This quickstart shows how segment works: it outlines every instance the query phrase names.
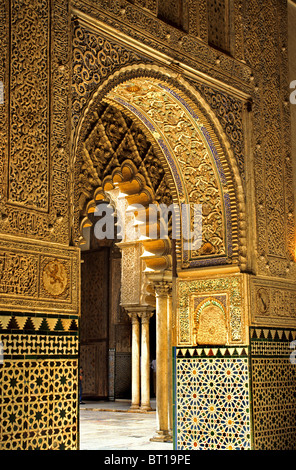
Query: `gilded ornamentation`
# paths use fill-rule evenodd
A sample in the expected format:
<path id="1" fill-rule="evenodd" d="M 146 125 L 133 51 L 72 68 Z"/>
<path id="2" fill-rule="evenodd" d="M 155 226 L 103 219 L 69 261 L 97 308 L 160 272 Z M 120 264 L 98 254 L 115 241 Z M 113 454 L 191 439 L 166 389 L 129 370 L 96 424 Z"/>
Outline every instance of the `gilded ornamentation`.
<path id="1" fill-rule="evenodd" d="M 119 68 L 128 63 L 136 62 L 143 59 L 140 55 L 133 53 L 117 43 L 101 37 L 96 34 L 91 32 L 79 25 L 74 24 L 73 39 L 73 109 L 73 124 L 77 125 L 83 109 L 87 103 L 90 95 L 105 78 Z"/>
<path id="2" fill-rule="evenodd" d="M 225 256 L 227 242 L 224 238 L 224 217 L 223 199 L 218 182 L 216 163 L 223 183 L 227 184 L 222 167 L 208 133 L 199 117 L 180 96 L 176 101 L 177 94 L 165 86 L 145 79 L 138 79 L 131 82 L 134 87 L 138 84 L 139 91 L 131 93 L 129 89 L 129 84 L 118 85 L 108 95 L 108 99 L 115 101 L 130 109 L 135 108 L 135 113 L 139 110 L 149 117 L 157 127 L 160 138 L 167 141 L 175 156 L 179 173 L 183 175 L 184 184 L 188 195 L 188 202 L 192 204 L 202 204 L 203 212 L 202 249 L 190 252 L 191 260 L 204 255 Z M 196 181 L 200 181 L 197 188 Z M 213 153 L 209 152 L 209 146 Z M 188 116 L 189 112 L 192 120 Z M 207 244 L 209 248 L 205 250 Z M 186 113 L 183 106 L 188 112 Z"/>
<path id="3" fill-rule="evenodd" d="M 74 449 L 78 447 L 77 409 L 80 284 L 79 217 L 85 214 L 87 201 L 93 201 L 95 191 L 127 158 L 131 160 L 158 202 L 201 202 L 203 206 L 204 236 L 202 247 L 183 259 L 184 267 L 237 263 L 244 271 L 248 254 L 252 276 L 239 274 L 185 280 L 177 277 L 177 329 L 180 348 L 177 363 L 178 447 L 193 449 L 198 443 L 213 448 L 250 448 L 250 393 L 254 421 L 253 434 L 255 448 L 295 448 L 295 368 L 289 361 L 289 342 L 295 339 L 295 291 L 295 230 L 290 133 L 287 32 L 287 5 L 285 1 L 233 0 L 231 13 L 233 26 L 230 42 L 230 56 L 210 45 L 208 32 L 215 34 L 215 25 L 209 29 L 207 5 L 214 5 L 213 0 L 183 1 L 189 16 L 179 22 L 188 32 L 168 24 L 170 0 L 163 1 L 164 22 L 158 19 L 157 0 L 110 1 L 100 0 L 5 0 L 0 3 L 0 87 L 1 91 L 0 106 L 0 324 L 5 360 L 0 369 L 0 449 Z M 130 300 L 135 293 L 130 287 L 138 285 L 138 265 L 131 263 L 132 254 L 125 260 L 132 285 L 123 293 Z M 231 371 L 237 373 L 240 395 L 232 394 Z M 199 426 L 206 412 L 212 429 Z M 83 354 L 95 355 L 102 350 L 90 346 Z M 245 337 L 249 320 L 254 326 L 249 339 Z M 231 416 L 226 420 L 219 396 Z M 204 396 L 210 387 L 214 403 Z M 183 257 L 177 244 L 177 260 Z M 227 428 L 228 441 L 220 433 Z"/>
<path id="4" fill-rule="evenodd" d="M 293 196 L 290 135 L 288 97 L 289 88 L 288 83 L 287 42 L 287 5 L 281 2 L 275 3 L 271 0 L 266 1 L 263 6 L 255 0 L 251 0 L 247 5 L 245 13 L 245 25 L 249 32 L 246 42 L 245 57 L 247 62 L 254 70 L 253 112 L 254 116 L 254 162 L 256 193 L 256 202 L 258 266 L 258 273 L 270 276 L 283 276 L 292 279 L 295 275 L 295 266 L 286 271 L 287 261 L 293 260 L 295 247 L 295 223 L 293 213 Z M 275 48 L 275 44 L 282 46 Z"/>
<path id="5" fill-rule="evenodd" d="M 0 308 L 7 309 L 8 305 L 11 311 L 28 311 L 34 307 L 50 313 L 58 312 L 62 309 L 64 313 L 79 314 L 79 275 L 72 276 L 79 268 L 79 251 L 74 248 L 51 248 L 50 255 L 48 246 L 36 243 L 32 244 L 14 241 L 1 240 L 0 257 L 0 289 L 1 293 Z"/>
<path id="6" fill-rule="evenodd" d="M 232 97 L 213 88 L 197 82 L 194 82 L 194 86 L 198 89 L 216 114 L 220 121 L 224 131 L 230 142 L 235 155 L 237 164 L 243 181 L 245 180 L 244 147 L 244 139 L 242 115 L 243 109 L 243 105 L 239 100 Z"/>
<path id="7" fill-rule="evenodd" d="M 121 305 L 140 304 L 141 282 L 141 276 L 143 275 L 141 271 L 141 262 L 140 258 L 141 250 L 141 246 L 138 244 L 133 244 L 130 246 L 126 246 L 122 248 L 122 261 L 121 266 L 122 274 L 121 297 Z"/>
<path id="8" fill-rule="evenodd" d="M 210 331 L 210 325 L 206 323 L 206 313 L 202 317 L 202 325 L 203 331 L 201 338 L 204 345 L 205 337 L 209 342 L 212 334 L 216 345 L 218 336 L 220 345 L 223 339 L 226 344 L 246 343 L 244 328 L 246 324 L 246 314 L 243 301 L 243 275 L 233 275 L 220 278 L 193 280 L 178 279 L 178 285 L 177 328 L 178 332 L 178 344 L 186 344 L 191 345 L 196 344 L 197 340 L 201 309 L 200 302 L 205 300 L 204 306 L 211 307 L 206 310 L 212 320 L 215 319 L 217 329 Z"/>
<path id="9" fill-rule="evenodd" d="M 48 149 L 49 103 L 47 98 L 49 91 L 49 79 L 48 75 L 50 54 L 48 36 L 50 17 L 50 6 L 46 0 L 27 0 L 23 1 L 13 0 L 10 4 L 11 32 L 11 45 L 10 49 L 11 59 L 10 104 L 11 108 L 10 123 L 9 197 L 9 201 L 20 204 L 40 209 L 48 209 Z"/>
<path id="10" fill-rule="evenodd" d="M 121 7 L 115 2 L 100 4 L 97 0 L 91 4 L 86 4 L 81 0 L 73 0 L 73 7 L 83 14 L 90 15 L 93 19 L 101 21 L 113 28 L 115 20 L 120 31 L 148 46 L 170 57 L 173 52 L 173 57 L 176 62 L 184 63 L 188 66 L 207 74 L 211 71 L 211 77 L 225 82 L 235 87 L 239 85 L 240 89 L 248 93 L 250 89 L 251 70 L 247 65 L 236 60 L 229 56 L 220 54 L 216 49 L 210 47 L 200 39 L 207 40 L 207 9 L 206 0 L 198 1 L 198 11 L 196 15 L 196 7 L 192 1 L 189 2 L 189 12 L 194 13 L 194 17 L 190 16 L 189 22 L 190 34 L 184 34 L 184 31 L 177 29 L 166 23 L 158 20 L 154 15 L 144 9 L 137 8 L 126 0 L 121 2 Z M 237 25 L 236 37 L 241 36 L 243 27 Z M 234 56 L 241 56 L 241 44 L 238 49 L 234 51 Z M 236 13 L 240 19 L 240 11 L 236 8 Z M 221 57 L 221 61 L 217 62 L 217 56 Z"/>
<path id="11" fill-rule="evenodd" d="M 19 2 L 1 2 L 1 50 L 0 79 L 4 85 L 4 101 L 0 105 L 1 122 L 0 129 L 1 158 L 0 171 L 2 182 L 0 208 L 0 232 L 61 243 L 69 243 L 69 212 L 67 206 L 68 176 L 67 171 L 69 154 L 67 136 L 68 122 L 69 66 L 67 62 L 69 50 L 68 35 L 64 33 L 68 25 L 68 6 L 62 1 L 51 2 L 38 0 Z M 8 57 L 12 58 L 10 68 L 3 69 L 9 62 Z M 32 213 L 27 208 L 36 209 Z"/>
<path id="12" fill-rule="evenodd" d="M 252 306 L 251 310 L 252 314 L 252 320 L 254 324 L 279 326 L 284 324 L 293 327 L 295 323 L 296 315 L 296 288 L 294 283 L 289 283 L 281 281 L 269 280 L 267 283 L 265 279 L 256 278 L 252 278 L 250 283 L 251 287 L 251 298 Z"/>
<path id="13" fill-rule="evenodd" d="M 240 236 L 244 237 L 244 233 L 243 222 L 238 225 L 234 222 L 232 227 L 231 215 L 231 211 L 236 211 L 236 206 L 233 198 L 234 188 L 232 187 L 225 189 L 225 193 L 222 197 L 223 201 L 220 200 L 214 197 L 213 190 L 209 185 L 209 190 L 211 194 L 207 196 L 208 199 L 215 200 L 218 205 L 220 204 L 220 208 L 216 207 L 214 211 L 209 211 L 208 202 L 204 204 L 204 229 L 205 239 L 203 244 L 204 246 L 197 252 L 192 251 L 187 259 L 183 258 L 184 266 L 191 264 L 190 257 L 193 260 L 204 257 L 205 259 L 211 257 L 216 257 L 217 260 L 212 259 L 211 263 L 230 262 L 231 256 L 237 256 L 237 252 L 240 251 L 242 266 L 245 262 L 245 250 L 239 248 L 237 241 L 236 242 L 238 228 L 241 232 Z M 133 80 L 124 87 L 121 87 L 120 98 L 114 103 L 114 107 L 122 110 L 130 116 L 131 116 L 131 112 L 134 114 L 133 119 L 135 119 L 135 115 L 141 119 L 142 119 L 143 124 L 147 124 L 145 121 L 135 109 L 134 102 L 136 105 L 139 96 L 143 95 L 143 91 L 141 82 L 146 82 L 142 77 L 136 86 L 133 82 L 136 80 Z M 90 181 L 92 181 L 94 185 L 99 183 L 97 177 L 96 167 L 92 169 L 92 161 L 95 155 L 94 151 L 89 152 L 86 148 L 82 149 L 83 143 L 80 141 L 77 149 L 80 155 L 84 154 L 84 162 L 87 162 L 87 169 L 85 168 L 85 176 L 88 180 L 88 186 Z M 213 132 L 208 132 L 205 126 L 200 129 L 202 137 L 213 154 L 212 158 L 214 160 L 223 183 L 225 185 L 225 178 L 223 175 L 223 165 L 225 165 L 225 158 L 224 158 L 222 167 L 219 158 L 221 154 L 221 149 L 219 155 L 217 153 L 212 140 Z M 99 170 L 102 164 L 101 159 L 108 159 L 110 155 L 110 150 L 112 153 L 112 147 L 105 140 L 96 153 L 95 164 Z M 158 143 L 162 151 L 170 165 L 173 160 L 163 139 L 159 139 Z M 178 143 L 177 147 L 174 145 L 174 151 L 185 152 L 189 152 L 190 148 L 184 148 L 184 143 L 182 139 L 178 140 L 176 136 L 172 136 L 172 142 L 174 137 Z M 174 132 L 173 125 L 170 121 L 173 115 L 171 113 L 168 120 L 166 128 L 163 128 L 163 131 L 168 134 Z M 168 91 L 172 94 L 167 94 L 166 101 L 169 97 L 172 104 L 172 96 L 177 97 L 176 93 L 172 91 L 163 84 L 162 87 L 162 91 Z M 190 177 L 192 180 L 192 171 L 189 169 L 191 165 L 188 165 L 188 170 L 184 172 L 184 179 L 185 177 L 190 185 Z M 190 109 L 186 101 L 179 96 L 178 99 L 180 103 L 175 103 L 175 107 L 182 103 L 189 112 L 190 114 Z M 114 90 L 105 97 L 102 94 L 102 98 L 113 104 Z M 89 134 L 90 127 L 87 132 L 88 138 L 90 142 L 96 137 L 97 131 Z M 156 107 L 151 106 L 150 113 L 156 113 L 157 106 L 157 96 L 154 100 Z M 175 171 L 172 167 L 174 178 L 178 178 L 177 174 L 182 172 L 181 168 Z M 151 131 L 151 125 L 147 125 L 154 137 L 159 134 L 157 130 Z M 87 201 L 87 194 L 82 195 L 81 205 Z M 189 197 L 196 198 L 196 187 Z M 161 120 L 157 119 L 157 114 L 155 117 L 157 126 L 161 124 Z M 180 192 L 182 183 L 175 181 Z M 187 134 L 193 127 L 185 126 Z M 112 80 L 106 87 L 106 92 L 112 85 Z M 97 115 L 98 106 L 92 115 L 92 118 Z M 226 228 L 226 239 L 221 240 L 221 237 L 224 238 L 224 228 Z M 225 212 L 222 217 L 221 209 L 224 205 Z M 186 139 L 189 143 L 191 138 L 193 137 L 188 135 Z M 97 99 L 96 93 L 91 105 L 93 108 L 93 101 Z M 126 94 L 131 95 L 126 97 L 126 101 L 122 98 Z M 232 221 L 237 215 L 232 214 Z M 176 133 L 182 130 L 180 129 L 176 129 Z M 161 99 L 161 91 L 159 91 L 159 96 Z M 139 93 L 136 93 L 136 89 L 139 89 Z M 129 90 L 133 90 L 133 92 L 129 94 Z M 192 117 L 194 120 L 194 113 L 192 113 Z M 218 190 L 217 185 L 214 192 Z M 77 213 L 75 216 L 75 220 L 77 220 Z M 163 110 L 157 110 L 162 113 L 163 113 Z M 229 174 L 228 169 L 226 171 L 228 176 Z M 212 218 L 216 219 L 214 223 L 213 222 Z M 94 59 L 98 62 L 98 57 Z M 227 194 L 229 189 L 231 194 Z M 98 63 L 96 67 L 100 67 Z M 101 154 L 101 158 L 97 157 Z M 201 169 L 201 171 L 205 171 L 205 169 Z M 182 157 L 179 161 L 182 162 Z M 168 103 L 168 110 L 170 105 Z M 82 130 L 85 126 L 83 124 Z M 244 243 L 243 238 L 242 239 L 242 243 Z M 241 204 L 240 209 L 243 207 Z M 88 110 L 90 107 L 88 104 Z M 241 212 L 239 216 L 241 218 Z M 99 41 L 98 37 L 96 40 Z M 206 221 L 210 218 L 211 220 Z M 156 86 L 155 79 L 154 82 Z M 181 126 L 182 119 L 180 123 Z M 233 132 L 233 137 L 235 133 Z M 196 173 L 196 168 L 194 170 Z M 210 233 L 205 232 L 210 231 Z"/>
<path id="14" fill-rule="evenodd" d="M 5 252 L 0 252 L 0 290 L 1 294 L 19 295 L 23 295 L 36 297 L 38 294 L 37 288 L 38 262 L 37 257 L 31 254 L 27 254 L 23 253 L 21 254 L 14 252 L 7 251 Z"/>
<path id="15" fill-rule="evenodd" d="M 226 315 L 225 308 L 216 298 L 209 298 L 203 302 L 201 306 L 199 306 L 196 313 L 195 326 L 193 331 L 194 335 L 194 344 L 201 344 L 222 345 L 227 344 L 227 334 Z"/>
<path id="16" fill-rule="evenodd" d="M 126 158 L 130 159 L 137 167 L 139 171 L 144 177 L 148 186 L 154 189 L 156 201 L 161 201 L 170 205 L 172 202 L 169 183 L 162 164 L 158 159 L 153 146 L 151 142 L 136 123 L 132 123 L 129 117 L 124 114 L 113 106 L 103 106 L 97 112 L 97 118 L 92 125 L 92 132 L 85 141 L 83 155 L 84 160 L 81 167 L 77 191 L 77 206 L 82 212 L 85 208 L 85 204 L 92 196 L 95 188 L 99 186 L 105 177 L 111 174 L 113 170 L 119 166 Z"/>

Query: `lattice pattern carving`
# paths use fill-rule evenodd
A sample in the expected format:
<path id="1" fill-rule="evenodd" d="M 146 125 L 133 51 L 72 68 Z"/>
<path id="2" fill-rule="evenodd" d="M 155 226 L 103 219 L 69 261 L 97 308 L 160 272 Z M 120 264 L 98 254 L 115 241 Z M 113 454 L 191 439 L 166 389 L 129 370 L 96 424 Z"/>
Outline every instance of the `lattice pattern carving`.
<path id="1" fill-rule="evenodd" d="M 230 27 L 229 18 L 229 4 L 228 0 L 208 0 L 207 4 L 208 16 L 208 39 L 210 44 L 217 47 L 222 50 L 229 51 L 229 25 Z"/>
<path id="2" fill-rule="evenodd" d="M 113 106 L 104 105 L 97 112 L 97 117 L 96 121 L 92 123 L 92 130 L 85 142 L 84 161 L 80 175 L 80 192 L 78 192 L 79 204 L 80 211 L 85 208 L 85 203 L 92 195 L 95 188 L 100 185 L 105 176 L 110 175 L 115 168 L 123 163 L 127 158 L 133 161 L 147 182 L 147 185 L 153 188 L 156 201 L 162 202 L 170 205 L 172 201 L 169 184 L 163 168 L 159 160 L 156 155 L 151 143 L 137 125 L 137 124 Z"/>
<path id="3" fill-rule="evenodd" d="M 246 4 L 245 19 L 245 26 L 248 33 L 245 43 L 245 56 L 247 63 L 251 65 L 254 70 L 253 113 L 255 187 L 256 185 L 256 210 L 258 241 L 258 272 L 263 275 L 280 276 L 295 278 L 295 264 L 287 271 L 287 261 L 293 260 L 295 255 L 295 223 L 293 213 L 293 195 L 290 133 L 288 97 L 289 90 L 287 52 L 287 4 L 280 2 L 267 1 L 262 4 L 256 0 L 252 0 Z"/>

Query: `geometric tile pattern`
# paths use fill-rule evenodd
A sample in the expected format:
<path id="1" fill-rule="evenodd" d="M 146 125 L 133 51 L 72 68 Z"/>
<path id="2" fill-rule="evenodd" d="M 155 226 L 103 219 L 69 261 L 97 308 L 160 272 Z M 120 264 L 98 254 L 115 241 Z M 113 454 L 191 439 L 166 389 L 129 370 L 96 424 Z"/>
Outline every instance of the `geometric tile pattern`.
<path id="1" fill-rule="evenodd" d="M 293 349 L 289 346 L 296 336 L 296 330 L 263 328 L 250 328 L 252 383 L 254 439 L 254 450 L 296 450 L 296 364 L 291 361 L 291 356 Z"/>
<path id="2" fill-rule="evenodd" d="M 175 350 L 175 374 L 174 381 L 175 387 L 174 392 L 175 396 L 174 427 L 174 448 L 180 450 L 228 450 L 251 449 L 251 424 L 250 403 L 249 368 L 246 348 L 241 348 L 238 352 L 235 347 L 230 350 L 226 348 L 184 348 Z"/>
<path id="3" fill-rule="evenodd" d="M 11 320 L 0 323 L 7 328 L 0 330 L 0 340 L 3 345 L 3 360 L 0 366 L 0 450 L 21 450 L 54 449 L 69 450 L 78 448 L 78 432 L 77 421 L 78 399 L 78 340 L 77 323 L 61 315 L 53 322 L 45 317 L 38 319 L 38 331 L 35 329 L 37 321 L 30 323 L 27 315 L 21 320 Z M 3 311 L 1 319 L 6 318 Z M 62 326 L 64 321 L 67 329 Z"/>
<path id="4" fill-rule="evenodd" d="M 31 331 L 57 331 L 61 330 L 66 331 L 71 331 L 69 330 L 78 331 L 78 321 L 77 316 L 72 316 L 60 315 L 60 316 L 41 314 L 35 314 L 34 316 L 26 314 L 18 313 L 9 314 L 9 312 L 0 312 L 0 329 L 4 331 L 20 330 Z"/>

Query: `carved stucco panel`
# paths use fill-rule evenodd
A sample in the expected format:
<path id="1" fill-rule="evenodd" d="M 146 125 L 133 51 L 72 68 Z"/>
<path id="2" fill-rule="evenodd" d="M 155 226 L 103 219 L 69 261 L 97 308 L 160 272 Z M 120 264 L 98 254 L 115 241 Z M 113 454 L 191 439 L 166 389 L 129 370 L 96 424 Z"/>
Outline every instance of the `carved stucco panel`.
<path id="1" fill-rule="evenodd" d="M 23 1 L 14 0 L 10 2 L 1 2 L 1 57 L 8 59 L 0 62 L 0 79 L 3 85 L 3 98 L 0 105 L 0 112 L 3 116 L 0 127 L 1 162 L 0 167 L 1 180 L 0 225 L 0 232 L 62 243 L 69 243 L 69 216 L 68 199 L 69 177 L 68 173 L 69 157 L 69 74 L 70 68 L 69 59 L 68 4 L 63 0 L 51 2 L 44 0 Z"/>
<path id="2" fill-rule="evenodd" d="M 138 304 L 140 303 L 141 287 L 141 267 L 142 267 L 140 258 L 141 250 L 141 246 L 137 244 L 126 245 L 126 246 L 122 245 L 121 250 L 122 255 L 121 268 L 121 305 Z"/>
<path id="3" fill-rule="evenodd" d="M 245 301 L 245 284 L 244 275 L 239 274 L 231 276 L 217 277 L 210 279 L 179 279 L 177 282 L 177 327 L 178 345 L 184 344 L 191 345 L 197 344 L 197 334 L 199 327 L 199 318 L 198 309 L 202 301 L 207 301 L 212 310 L 214 306 L 219 306 L 222 315 L 217 325 L 218 331 L 211 331 L 215 338 L 216 333 L 219 332 L 220 340 L 223 336 L 227 344 L 246 344 L 247 340 L 246 334 L 247 316 Z M 205 329 L 202 338 L 210 341 L 211 334 L 208 330 L 205 337 Z"/>
<path id="4" fill-rule="evenodd" d="M 5 310 L 9 308 L 13 311 L 31 311 L 38 308 L 41 312 L 59 313 L 79 314 L 80 264 L 80 250 L 71 248 L 57 248 L 36 243 L 32 244 L 15 240 L 11 241 L 2 239 L 0 251 L 0 307 Z"/>

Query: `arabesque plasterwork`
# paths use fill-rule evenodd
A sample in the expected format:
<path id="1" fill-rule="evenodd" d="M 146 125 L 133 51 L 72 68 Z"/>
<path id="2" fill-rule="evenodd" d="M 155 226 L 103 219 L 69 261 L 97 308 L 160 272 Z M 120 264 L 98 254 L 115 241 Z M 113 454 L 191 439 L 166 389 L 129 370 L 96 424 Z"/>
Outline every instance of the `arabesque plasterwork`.
<path id="1" fill-rule="evenodd" d="M 203 279 L 194 278 L 194 273 L 192 277 L 187 279 L 181 278 L 177 280 L 178 305 L 176 314 L 178 345 L 217 344 L 217 336 L 219 336 L 219 340 L 218 344 L 247 344 L 248 309 L 246 302 L 246 277 L 242 274 L 234 274 L 230 275 L 224 274 L 222 278 L 213 274 L 213 278 Z M 201 343 L 198 343 L 198 334 L 200 315 L 204 307 L 209 307 L 217 312 L 217 307 L 220 312 L 213 326 L 213 330 L 209 329 L 205 329 L 201 338 Z"/>
<path id="2" fill-rule="evenodd" d="M 0 388 L 1 448 L 72 449 L 78 447 L 77 412 L 78 328 L 80 308 L 80 223 L 88 203 L 94 201 L 94 193 L 127 162 L 133 169 L 132 177 L 142 175 L 146 183 L 145 191 L 157 201 L 202 202 L 204 209 L 204 237 L 202 247 L 188 260 L 177 253 L 179 277 L 175 283 L 177 317 L 173 319 L 179 345 L 201 351 L 200 344 L 249 345 L 248 327 L 268 327 L 295 328 L 295 230 L 290 131 L 286 2 L 248 0 L 231 1 L 234 26 L 227 55 L 208 44 L 208 2 L 188 0 L 188 16 L 179 29 L 158 18 L 156 0 L 115 1 L 97 0 L 3 0 L 0 4 L 0 84 L 4 94 L 0 96 L 0 308 L 1 339 L 7 352 L 5 366 L 0 368 L 1 380 L 10 385 Z M 289 334 L 285 341 L 285 365 L 281 356 L 282 345 L 269 336 L 252 339 L 254 352 L 261 348 L 262 358 L 253 358 L 253 369 L 260 393 L 264 367 L 271 364 L 267 356 L 276 347 L 279 355 L 271 371 L 283 370 L 283 377 L 289 382 L 292 368 L 288 360 Z M 217 266 L 201 274 L 189 270 L 193 262 L 206 261 L 213 267 L 219 258 L 225 266 L 235 266 L 235 273 L 220 272 Z M 256 408 L 257 446 L 265 446 L 265 429 L 261 423 L 262 410 Z M 15 432 L 14 412 L 23 427 L 32 424 L 30 437 Z M 117 153 L 111 145 L 126 132 Z M 279 412 L 273 399 L 265 398 L 273 413 Z M 50 399 L 48 393 L 50 387 L 56 391 Z M 130 93 L 132 86 L 139 88 L 137 93 Z M 285 385 L 276 388 L 285 394 Z M 288 437 L 293 444 L 295 431 Z M 199 120 L 205 128 L 202 136 Z"/>

